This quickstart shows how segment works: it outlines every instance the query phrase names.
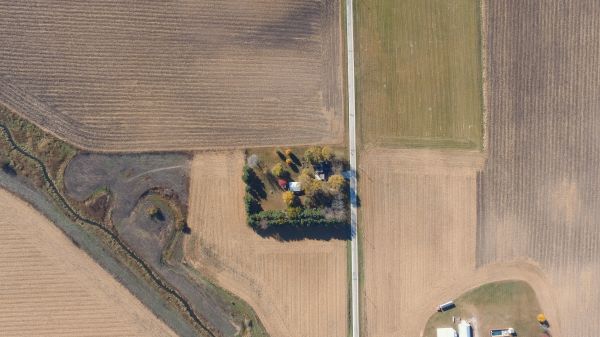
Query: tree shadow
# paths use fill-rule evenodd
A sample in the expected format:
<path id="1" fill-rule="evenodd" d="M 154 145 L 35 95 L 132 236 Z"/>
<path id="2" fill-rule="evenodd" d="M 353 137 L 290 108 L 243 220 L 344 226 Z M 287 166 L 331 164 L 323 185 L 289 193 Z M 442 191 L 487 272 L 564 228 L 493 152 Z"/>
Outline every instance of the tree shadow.
<path id="1" fill-rule="evenodd" d="M 290 165 L 288 165 L 292 171 L 296 172 L 294 173 L 299 173 L 299 167 L 292 161 L 293 162 L 288 164 Z"/>
<path id="2" fill-rule="evenodd" d="M 264 184 L 259 177 L 258 177 L 253 169 L 248 169 L 247 174 L 248 172 L 247 186 L 249 186 L 250 190 L 250 192 L 255 198 L 260 199 L 266 199 L 267 195 Z"/>
<path id="3" fill-rule="evenodd" d="M 10 176 L 14 176 L 13 177 L 17 175 L 17 173 L 13 166 L 9 163 L 7 162 L 2 165 L 2 171 Z"/>
<path id="4" fill-rule="evenodd" d="M 351 227 L 347 224 L 342 224 L 338 225 L 307 227 L 284 226 L 271 226 L 265 229 L 259 228 L 255 228 L 254 231 L 263 238 L 273 238 L 279 241 L 286 242 L 309 240 L 317 240 L 324 241 L 339 240 L 348 241 L 352 239 Z"/>
<path id="5" fill-rule="evenodd" d="M 286 159 L 286 157 L 284 153 L 278 150 L 277 149 L 276 153 L 280 159 L 280 160 L 285 161 Z"/>
<path id="6" fill-rule="evenodd" d="M 357 194 L 355 189 L 351 188 L 349 188 L 350 192 L 350 203 L 351 205 L 357 207 L 355 208 L 360 208 L 361 206 L 361 201 L 359 195 Z"/>
<path id="7" fill-rule="evenodd" d="M 290 153 L 289 157 L 296 166 L 301 167 L 302 165 L 301 161 L 300 160 L 294 153 Z"/>

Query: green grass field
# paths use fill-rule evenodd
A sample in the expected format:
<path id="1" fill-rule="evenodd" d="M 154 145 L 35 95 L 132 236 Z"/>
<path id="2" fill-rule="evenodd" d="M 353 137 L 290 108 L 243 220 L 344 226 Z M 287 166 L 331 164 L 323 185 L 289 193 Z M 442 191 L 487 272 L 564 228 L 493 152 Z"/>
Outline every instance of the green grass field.
<path id="1" fill-rule="evenodd" d="M 472 148 L 477 149 L 482 148 L 483 118 L 481 40 L 480 27 L 481 15 L 480 3 L 476 0 L 403 0 L 366 0 L 356 2 L 357 88 L 357 100 L 362 140 L 365 145 L 373 144 L 396 147 Z"/>
<path id="2" fill-rule="evenodd" d="M 456 307 L 446 312 L 433 314 L 426 325 L 423 337 L 436 337 L 436 328 L 451 327 L 457 329 L 456 323 L 452 323 L 452 316 L 470 321 L 474 319 L 471 323 L 473 327 L 475 336 L 489 336 L 489 330 L 493 329 L 514 328 L 518 336 L 540 336 L 542 331 L 536 320 L 536 316 L 541 313 L 537 298 L 534 291 L 527 283 L 520 281 L 504 281 L 487 284 L 466 293 L 454 301 Z"/>

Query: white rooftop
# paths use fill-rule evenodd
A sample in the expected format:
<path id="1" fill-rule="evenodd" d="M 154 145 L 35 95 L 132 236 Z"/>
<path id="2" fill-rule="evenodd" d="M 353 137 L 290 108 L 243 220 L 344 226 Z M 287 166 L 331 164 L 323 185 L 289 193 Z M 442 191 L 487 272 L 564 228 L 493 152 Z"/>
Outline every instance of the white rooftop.
<path id="1" fill-rule="evenodd" d="M 472 337 L 471 326 L 469 323 L 464 320 L 460 320 L 462 321 L 458 324 L 458 329 L 459 337 Z"/>
<path id="2" fill-rule="evenodd" d="M 299 182 L 289 182 L 288 185 L 288 189 L 293 192 L 301 192 L 302 190 L 301 183 Z"/>
<path id="3" fill-rule="evenodd" d="M 457 333 L 455 329 L 451 328 L 438 328 L 437 331 L 437 337 L 457 337 Z"/>

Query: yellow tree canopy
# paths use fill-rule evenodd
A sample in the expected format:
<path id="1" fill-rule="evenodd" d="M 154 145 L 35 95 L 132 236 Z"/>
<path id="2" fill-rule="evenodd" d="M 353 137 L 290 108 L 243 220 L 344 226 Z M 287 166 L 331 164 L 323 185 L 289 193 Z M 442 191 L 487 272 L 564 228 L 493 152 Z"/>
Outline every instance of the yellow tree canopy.
<path id="1" fill-rule="evenodd" d="M 293 204 L 295 197 L 295 196 L 292 191 L 287 191 L 282 194 L 283 201 L 289 206 Z"/>
<path id="2" fill-rule="evenodd" d="M 337 191 L 341 191 L 344 186 L 345 186 L 346 182 L 343 176 L 342 176 L 338 174 L 334 174 L 329 177 L 328 182 L 329 187 Z"/>

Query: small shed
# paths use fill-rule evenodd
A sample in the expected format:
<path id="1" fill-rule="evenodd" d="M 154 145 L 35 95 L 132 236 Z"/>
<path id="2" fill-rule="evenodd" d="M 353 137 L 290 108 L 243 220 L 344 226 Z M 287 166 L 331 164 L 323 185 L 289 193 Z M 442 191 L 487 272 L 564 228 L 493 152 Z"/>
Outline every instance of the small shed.
<path id="1" fill-rule="evenodd" d="M 293 192 L 300 192 L 302 191 L 302 187 L 300 182 L 290 182 L 288 185 L 288 189 Z"/>
<path id="2" fill-rule="evenodd" d="M 278 184 L 282 190 L 286 190 L 288 185 L 287 181 L 284 179 L 278 179 Z"/>
<path id="3" fill-rule="evenodd" d="M 437 331 L 437 337 L 457 337 L 457 333 L 456 330 L 450 327 L 446 327 L 448 328 L 438 328 Z"/>

